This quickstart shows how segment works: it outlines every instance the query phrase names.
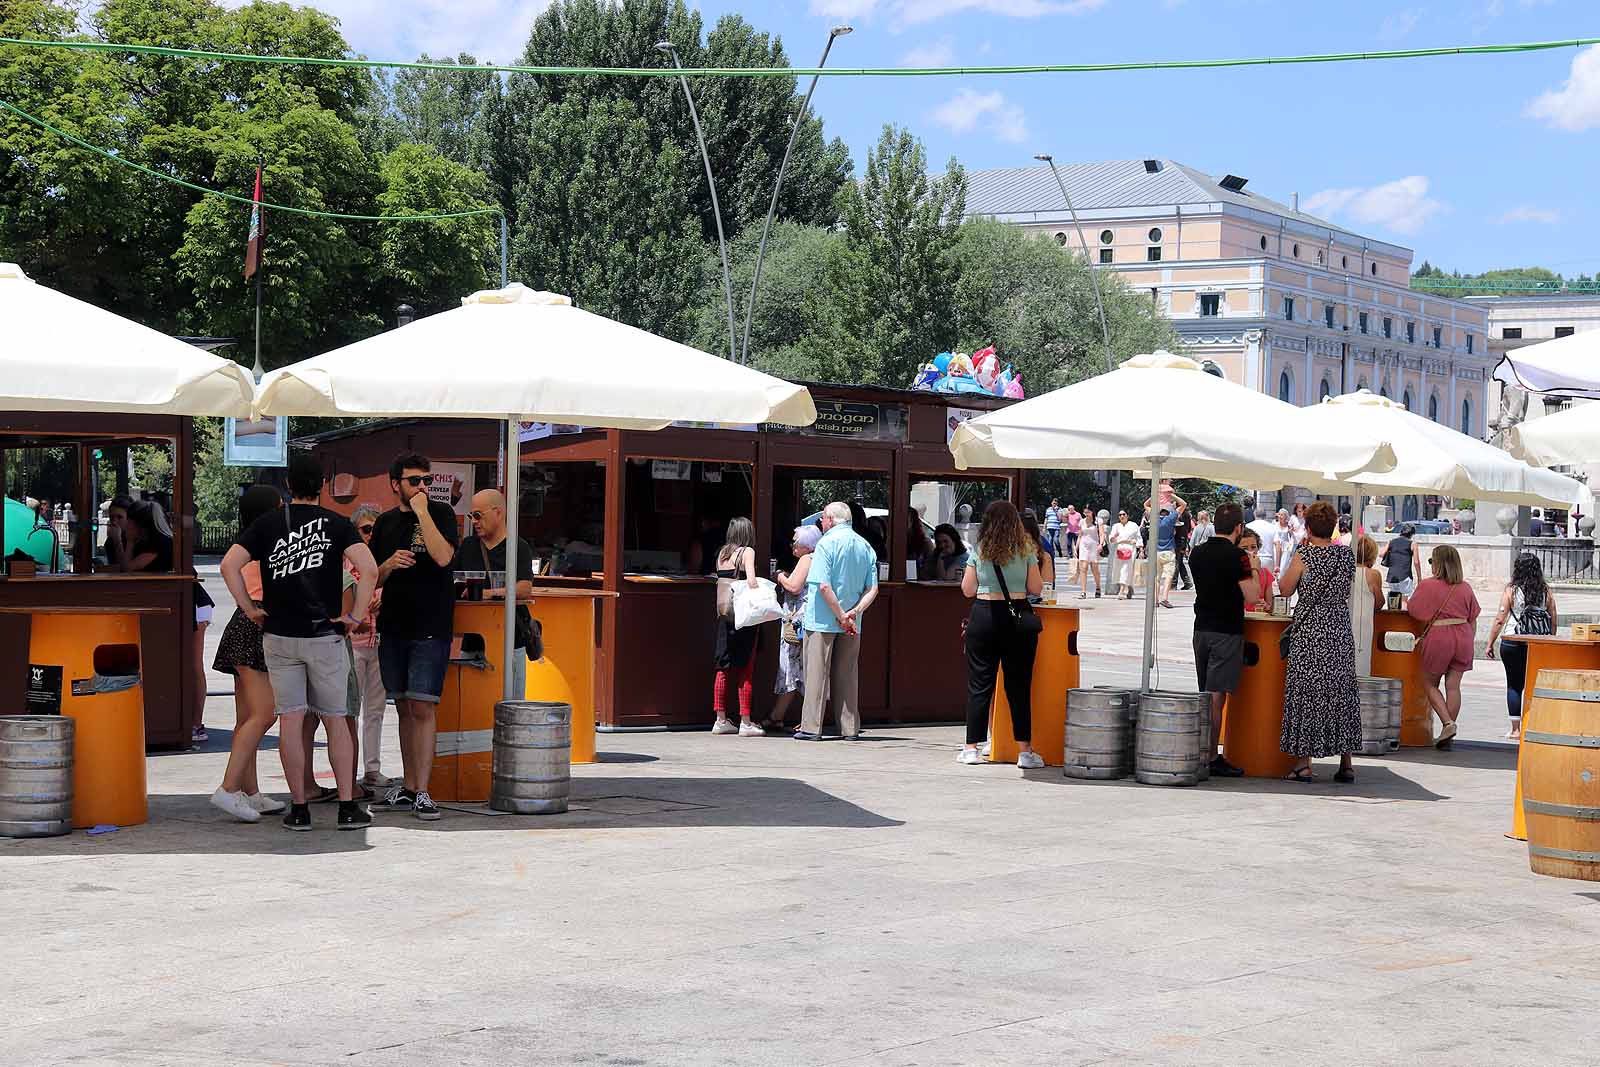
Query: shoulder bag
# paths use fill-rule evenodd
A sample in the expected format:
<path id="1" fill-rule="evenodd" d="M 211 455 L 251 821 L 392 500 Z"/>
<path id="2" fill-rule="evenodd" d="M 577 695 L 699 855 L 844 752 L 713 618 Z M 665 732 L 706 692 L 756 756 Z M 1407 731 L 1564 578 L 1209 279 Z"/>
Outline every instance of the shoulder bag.
<path id="1" fill-rule="evenodd" d="M 515 643 L 522 648 L 528 659 L 535 662 L 543 658 L 542 625 L 538 620 L 534 620 L 526 607 L 518 605 L 515 615 Z M 492 570 L 487 547 L 480 536 L 477 541 L 482 557 L 486 585 Z M 506 575 L 506 595 L 514 599 L 516 595 L 516 583 L 509 571 Z"/>
<path id="2" fill-rule="evenodd" d="M 1009 610 L 1019 633 L 1036 635 L 1042 632 L 1042 619 L 1026 600 L 1018 601 L 1011 599 L 1003 571 L 999 563 L 993 562 L 992 566 Z"/>

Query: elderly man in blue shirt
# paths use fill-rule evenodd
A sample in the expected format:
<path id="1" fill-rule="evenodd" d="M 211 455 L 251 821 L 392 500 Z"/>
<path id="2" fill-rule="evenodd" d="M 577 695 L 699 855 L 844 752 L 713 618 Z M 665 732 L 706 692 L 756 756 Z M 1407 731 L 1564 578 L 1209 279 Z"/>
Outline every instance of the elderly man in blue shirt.
<path id="1" fill-rule="evenodd" d="M 800 740 L 820 740 L 826 708 L 825 700 L 830 700 L 844 740 L 857 740 L 860 736 L 860 713 L 858 695 L 858 671 L 861 619 L 877 595 L 877 555 L 869 543 L 852 529 L 850 508 L 842 502 L 832 502 L 824 509 L 821 519 L 823 534 L 814 551 L 807 579 L 808 595 L 804 618 L 804 662 L 806 683 L 802 722 L 794 737 Z"/>

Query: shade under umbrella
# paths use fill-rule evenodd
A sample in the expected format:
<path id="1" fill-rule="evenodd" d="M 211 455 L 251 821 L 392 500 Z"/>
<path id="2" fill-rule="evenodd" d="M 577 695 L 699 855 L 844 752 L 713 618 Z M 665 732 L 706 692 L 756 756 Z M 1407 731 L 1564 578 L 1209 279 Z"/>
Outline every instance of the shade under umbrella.
<path id="1" fill-rule="evenodd" d="M 1574 398 L 1600 399 L 1600 331 L 1588 331 L 1535 344 L 1505 353 L 1495 368 L 1494 379 L 1534 392 Z"/>
<path id="2" fill-rule="evenodd" d="M 1257 488 L 1297 485 L 1325 477 L 1348 479 L 1367 470 L 1392 470 L 1395 455 L 1383 439 L 1328 435 L 1306 425 L 1300 409 L 1206 372 L 1199 362 L 1163 351 L 1128 359 L 1116 370 L 975 418 L 958 426 L 949 445 L 957 467 L 1027 467 L 1057 469 L 1150 469 L 1153 501 L 1157 500 L 1162 476 L 1196 477 Z M 1146 603 L 1142 687 L 1149 690 L 1157 569 L 1151 565 Z"/>
<path id="3" fill-rule="evenodd" d="M 32 281 L 16 264 L 0 263 L 0 410 L 230 416 L 248 417 L 254 395 L 254 383 L 246 368 L 150 328 Z"/>
<path id="4" fill-rule="evenodd" d="M 1566 410 L 1513 425 L 1505 433 L 1505 446 L 1512 455 L 1531 464 L 1543 467 L 1600 463 L 1600 407 L 1578 404 Z"/>
<path id="5" fill-rule="evenodd" d="M 1571 478 L 1528 465 L 1500 449 L 1411 412 L 1393 400 L 1364 391 L 1331 398 L 1300 412 L 1304 425 L 1326 435 L 1386 440 L 1395 452 L 1396 466 L 1388 472 L 1363 474 L 1351 479 L 1318 479 L 1303 485 L 1317 492 L 1334 493 L 1353 486 L 1403 493 L 1427 493 L 1521 505 L 1568 506 L 1578 501 L 1583 487 Z"/>
<path id="6" fill-rule="evenodd" d="M 258 409 L 266 415 L 429 416 L 505 420 L 507 521 L 515 535 L 519 506 L 518 422 L 534 421 L 626 429 L 660 429 L 676 421 L 805 425 L 816 420 L 815 404 L 805 388 L 572 306 L 568 297 L 513 285 L 464 297 L 462 306 L 270 373 L 259 388 Z M 505 663 L 512 662 L 514 635 L 514 596 L 506 597 Z M 516 536 L 506 539 L 507 588 L 515 589 Z M 505 671 L 504 699 L 520 699 Z"/>
<path id="7" fill-rule="evenodd" d="M 272 372 L 261 384 L 258 405 L 261 414 L 394 417 L 421 414 L 535 421 L 628 429 L 658 429 L 680 420 L 742 424 L 770 422 L 804 426 L 815 420 L 815 407 L 806 388 L 575 307 L 567 297 L 515 285 L 466 297 L 461 306 Z"/>

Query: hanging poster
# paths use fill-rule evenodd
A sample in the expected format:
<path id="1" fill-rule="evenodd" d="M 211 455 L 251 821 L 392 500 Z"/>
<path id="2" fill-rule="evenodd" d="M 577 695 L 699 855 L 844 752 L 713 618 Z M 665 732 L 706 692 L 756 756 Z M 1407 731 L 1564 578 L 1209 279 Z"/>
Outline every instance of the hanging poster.
<path id="1" fill-rule="evenodd" d="M 951 443 L 956 430 L 961 424 L 986 413 L 984 411 L 957 407 L 946 407 L 947 445 Z"/>
<path id="2" fill-rule="evenodd" d="M 25 696 L 25 714 L 55 715 L 61 712 L 63 667 L 59 665 L 30 664 L 28 668 Z"/>
<path id="3" fill-rule="evenodd" d="M 474 467 L 470 464 L 444 463 L 433 463 L 431 472 L 433 479 L 429 489 L 430 500 L 444 503 L 451 507 L 461 521 L 470 509 L 470 502 L 474 492 Z"/>
<path id="4" fill-rule="evenodd" d="M 255 419 L 226 418 L 224 422 L 223 445 L 223 462 L 225 466 L 280 467 L 287 466 L 288 421 L 286 417 L 267 416 Z"/>

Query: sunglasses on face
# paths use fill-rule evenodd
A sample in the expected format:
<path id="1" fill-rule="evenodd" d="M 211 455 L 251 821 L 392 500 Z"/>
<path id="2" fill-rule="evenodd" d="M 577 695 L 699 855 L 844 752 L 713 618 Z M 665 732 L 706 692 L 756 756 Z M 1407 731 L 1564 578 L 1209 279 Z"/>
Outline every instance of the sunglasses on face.
<path id="1" fill-rule="evenodd" d="M 414 487 L 427 486 L 431 486 L 433 482 L 433 476 L 429 474 L 422 475 L 406 476 L 400 480 Z"/>
<path id="2" fill-rule="evenodd" d="M 367 524 L 358 527 L 358 532 L 363 536 L 370 536 L 373 532 L 375 528 L 373 524 Z"/>
<path id="3" fill-rule="evenodd" d="M 488 512 L 484 511 L 472 511 L 467 514 L 470 520 L 477 521 L 481 521 Z"/>

